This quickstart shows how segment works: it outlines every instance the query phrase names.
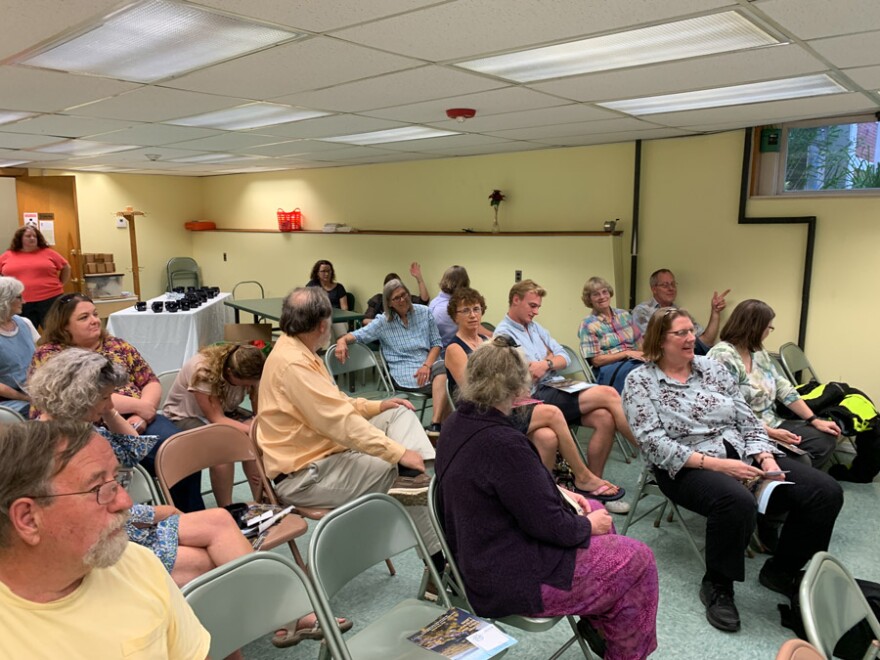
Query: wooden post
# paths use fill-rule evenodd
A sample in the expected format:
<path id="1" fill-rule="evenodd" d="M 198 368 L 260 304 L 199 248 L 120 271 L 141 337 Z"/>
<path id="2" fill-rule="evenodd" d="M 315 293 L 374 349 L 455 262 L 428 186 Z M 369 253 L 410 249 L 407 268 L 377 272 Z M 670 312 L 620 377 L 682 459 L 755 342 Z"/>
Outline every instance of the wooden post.
<path id="1" fill-rule="evenodd" d="M 144 212 L 136 211 L 131 207 L 126 207 L 125 211 L 119 211 L 116 213 L 117 217 L 122 217 L 126 219 L 129 225 L 130 246 L 134 292 L 138 299 L 141 298 L 137 244 L 135 216 L 145 216 Z"/>

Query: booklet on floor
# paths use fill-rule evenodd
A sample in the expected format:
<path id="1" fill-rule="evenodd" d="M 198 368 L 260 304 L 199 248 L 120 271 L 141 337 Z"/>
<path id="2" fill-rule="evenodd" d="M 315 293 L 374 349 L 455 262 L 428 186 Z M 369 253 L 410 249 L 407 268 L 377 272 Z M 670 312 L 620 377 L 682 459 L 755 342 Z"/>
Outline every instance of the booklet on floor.
<path id="1" fill-rule="evenodd" d="M 451 608 L 407 639 L 422 647 L 454 660 L 486 660 L 495 656 L 505 649 L 517 643 L 517 640 L 509 636 L 493 624 L 459 608 Z"/>

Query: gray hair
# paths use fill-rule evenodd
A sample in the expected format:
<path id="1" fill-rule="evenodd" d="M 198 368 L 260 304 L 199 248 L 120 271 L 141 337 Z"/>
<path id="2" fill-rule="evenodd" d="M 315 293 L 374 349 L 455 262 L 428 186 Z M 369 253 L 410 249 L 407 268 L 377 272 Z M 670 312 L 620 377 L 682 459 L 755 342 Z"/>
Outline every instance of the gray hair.
<path id="1" fill-rule="evenodd" d="M 461 385 L 461 398 L 472 402 L 482 409 L 486 409 L 510 403 L 514 399 L 530 392 L 531 379 L 527 364 L 519 351 L 510 345 L 509 338 L 503 335 L 496 337 L 478 347 L 468 359 L 466 369 L 466 382 Z"/>
<path id="2" fill-rule="evenodd" d="M 7 321 L 12 317 L 11 309 L 15 299 L 23 293 L 24 289 L 24 285 L 17 279 L 12 277 L 0 276 L 0 321 Z"/>
<path id="3" fill-rule="evenodd" d="M 328 296 L 322 287 L 297 287 L 284 299 L 279 326 L 282 331 L 289 336 L 310 332 L 316 329 L 320 322 L 332 316 L 332 307 Z"/>
<path id="4" fill-rule="evenodd" d="M 405 290 L 409 301 L 411 305 L 411 293 L 407 286 L 399 279 L 392 279 L 385 283 L 383 290 L 383 298 L 384 312 L 388 321 L 391 321 L 393 317 L 392 315 L 396 313 L 393 309 L 391 303 L 391 299 L 395 291 L 401 288 Z"/>
<path id="5" fill-rule="evenodd" d="M 668 274 L 674 277 L 674 273 L 670 270 L 665 268 L 662 268 L 655 271 L 650 275 L 649 282 L 649 286 L 652 288 L 656 286 L 659 280 L 659 276 L 663 274 Z"/>
<path id="6" fill-rule="evenodd" d="M 0 426 L 0 455 L 4 456 L 0 464 L 0 548 L 10 547 L 12 527 L 9 515 L 10 506 L 20 498 L 52 495 L 51 482 L 88 443 L 96 433 L 92 425 L 85 422 L 58 421 L 46 422 L 33 421 Z"/>
<path id="7" fill-rule="evenodd" d="M 602 277 L 595 276 L 588 279 L 584 285 L 581 298 L 585 306 L 595 310 L 595 307 L 592 301 L 592 294 L 603 289 L 607 289 L 610 298 L 614 296 L 614 289 L 610 283 Z"/>
<path id="8" fill-rule="evenodd" d="M 49 414 L 53 419 L 68 420 L 85 420 L 91 410 L 108 389 L 114 390 L 126 384 L 129 380 L 127 373 L 122 366 L 113 363 L 97 352 L 78 348 L 69 348 L 55 355 L 34 371 L 27 383 L 28 394 L 34 407 Z"/>

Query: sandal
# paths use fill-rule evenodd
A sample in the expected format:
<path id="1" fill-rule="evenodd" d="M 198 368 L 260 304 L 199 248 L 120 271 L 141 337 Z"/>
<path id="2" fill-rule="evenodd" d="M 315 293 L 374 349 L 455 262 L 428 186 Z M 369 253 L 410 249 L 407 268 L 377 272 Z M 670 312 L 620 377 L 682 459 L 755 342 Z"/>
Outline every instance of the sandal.
<path id="1" fill-rule="evenodd" d="M 610 502 L 618 500 L 625 496 L 625 489 L 618 486 L 617 492 L 607 495 L 603 494 L 612 489 L 612 485 L 608 482 L 605 482 L 597 488 L 592 491 L 585 491 L 573 486 L 572 490 L 583 497 L 597 500 L 601 502 Z"/>
<path id="2" fill-rule="evenodd" d="M 312 627 L 297 628 L 298 620 L 289 623 L 284 629 L 283 634 L 275 634 L 272 639 L 272 644 L 278 648 L 287 648 L 298 644 L 304 640 L 315 640 L 320 641 L 324 639 L 324 633 L 317 619 Z M 336 620 L 341 633 L 345 633 L 353 627 L 353 623 L 347 619 Z"/>

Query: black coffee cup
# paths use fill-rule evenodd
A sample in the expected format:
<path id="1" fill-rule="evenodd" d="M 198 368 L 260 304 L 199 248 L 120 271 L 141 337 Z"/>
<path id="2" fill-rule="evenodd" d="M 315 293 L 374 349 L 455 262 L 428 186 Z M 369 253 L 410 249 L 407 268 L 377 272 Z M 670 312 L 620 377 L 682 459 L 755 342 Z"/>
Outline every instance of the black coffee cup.
<path id="1" fill-rule="evenodd" d="M 144 301 L 140 301 L 136 302 L 135 307 L 138 312 L 142 312 L 146 311 L 147 307 L 147 303 Z"/>
<path id="2" fill-rule="evenodd" d="M 165 301 L 164 305 L 166 312 L 177 312 L 179 308 L 177 301 L 169 300 L 171 301 Z"/>
<path id="3" fill-rule="evenodd" d="M 180 311 L 189 311 L 191 308 L 190 302 L 188 300 L 184 299 L 180 301 L 179 301 L 178 305 Z"/>
<path id="4" fill-rule="evenodd" d="M 163 311 L 164 307 L 164 305 L 162 301 L 155 301 L 151 304 L 151 308 L 154 313 L 159 313 Z"/>

